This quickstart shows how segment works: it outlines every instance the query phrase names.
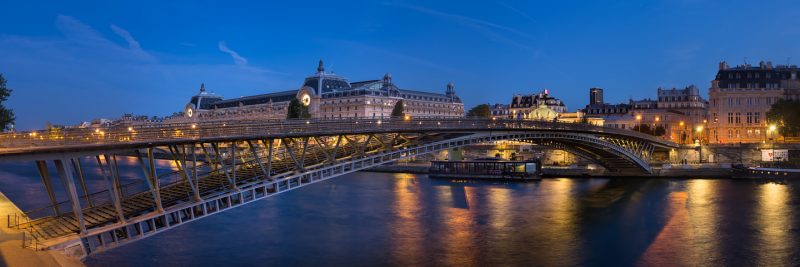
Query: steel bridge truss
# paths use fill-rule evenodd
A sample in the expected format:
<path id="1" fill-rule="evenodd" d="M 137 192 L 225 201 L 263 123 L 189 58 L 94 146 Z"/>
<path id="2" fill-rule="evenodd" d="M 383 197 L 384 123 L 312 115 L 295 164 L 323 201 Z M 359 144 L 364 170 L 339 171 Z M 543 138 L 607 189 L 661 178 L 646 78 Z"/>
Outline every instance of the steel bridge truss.
<path id="1" fill-rule="evenodd" d="M 260 199 L 338 176 L 406 158 L 453 148 L 501 140 L 514 140 L 558 147 L 572 147 L 588 153 L 577 153 L 602 162 L 608 162 L 605 158 L 622 159 L 641 171 L 650 172 L 647 160 L 652 153 L 653 147 L 644 142 L 599 135 L 550 131 L 493 131 L 495 132 L 389 133 L 318 135 L 262 139 L 242 139 L 231 141 L 184 142 L 125 151 L 115 151 L 90 155 L 68 155 L 53 160 L 37 160 L 36 165 L 52 205 L 8 217 L 9 226 L 25 229 L 29 246 L 40 248 L 63 249 L 68 253 L 82 257 L 145 238 L 183 224 Z M 141 169 L 142 177 L 137 183 L 121 184 L 118 160 L 134 158 Z M 89 194 L 86 187 L 87 173 L 84 162 L 88 159 L 97 162 L 106 190 Z M 57 202 L 52 184 L 53 178 L 49 172 L 51 161 L 67 193 L 68 201 Z M 169 160 L 174 169 L 160 174 L 156 159 Z"/>

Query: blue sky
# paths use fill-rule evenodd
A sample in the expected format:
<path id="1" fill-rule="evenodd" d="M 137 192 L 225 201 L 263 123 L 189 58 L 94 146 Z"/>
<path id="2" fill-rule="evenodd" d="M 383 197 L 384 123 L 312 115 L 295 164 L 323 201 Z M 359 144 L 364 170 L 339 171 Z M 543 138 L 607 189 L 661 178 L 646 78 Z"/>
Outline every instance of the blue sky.
<path id="1" fill-rule="evenodd" d="M 379 78 L 388 71 L 401 88 L 444 92 L 446 83 L 452 81 L 468 108 L 479 103 L 508 103 L 513 94 L 538 92 L 546 87 L 572 110 L 585 106 L 589 87 L 605 87 L 607 102 L 618 102 L 633 98 L 654 97 L 656 88 L 695 84 L 705 93 L 721 59 L 732 65 L 770 59 L 776 64 L 800 64 L 800 28 L 797 23 L 800 1 L 720 1 L 674 0 L 670 1 L 340 1 L 280 1 L 257 3 L 253 1 L 132 1 L 123 4 L 116 1 L 9 1 L 0 10 L 0 70 L 15 90 L 7 104 L 16 111 L 18 129 L 42 128 L 46 122 L 69 125 L 99 117 L 114 118 L 126 113 L 164 116 L 180 110 L 203 82 L 211 90 L 228 98 L 298 88 L 304 77 L 314 72 L 318 59 L 324 59 L 329 69 L 354 81 Z"/>

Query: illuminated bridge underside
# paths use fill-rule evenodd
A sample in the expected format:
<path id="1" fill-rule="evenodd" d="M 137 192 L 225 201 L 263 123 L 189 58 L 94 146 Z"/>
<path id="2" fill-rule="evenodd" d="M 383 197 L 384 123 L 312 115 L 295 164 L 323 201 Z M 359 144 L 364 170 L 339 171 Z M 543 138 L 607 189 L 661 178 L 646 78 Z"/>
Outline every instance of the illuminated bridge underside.
<path id="1" fill-rule="evenodd" d="M 445 123 L 426 121 L 430 126 L 423 127 L 406 122 L 374 124 L 366 131 L 342 130 L 355 133 L 304 133 L 302 127 L 286 130 L 285 138 L 272 135 L 227 135 L 146 143 L 106 145 L 76 149 L 52 148 L 23 150 L 9 149 L 10 158 L 37 156 L 36 164 L 52 205 L 9 217 L 9 225 L 27 230 L 29 245 L 62 250 L 81 257 L 144 238 L 182 224 L 260 199 L 330 178 L 410 157 L 458 147 L 503 140 L 528 142 L 569 151 L 601 164 L 611 171 L 622 173 L 645 174 L 651 172 L 647 161 L 656 147 L 669 147 L 666 143 L 654 141 L 640 135 L 629 136 L 597 127 L 593 128 L 585 126 L 574 131 L 554 130 L 565 125 L 555 124 L 489 123 L 482 121 L 483 125 L 468 121 L 456 120 Z M 140 164 L 143 176 L 140 183 L 121 185 L 117 162 L 122 157 L 132 157 Z M 87 194 L 85 183 L 87 172 L 82 165 L 88 160 L 97 162 L 108 190 Z M 48 165 L 54 166 L 70 200 L 60 203 L 56 201 Z M 154 162 L 155 158 L 170 159 L 179 170 L 168 173 L 157 173 Z"/>

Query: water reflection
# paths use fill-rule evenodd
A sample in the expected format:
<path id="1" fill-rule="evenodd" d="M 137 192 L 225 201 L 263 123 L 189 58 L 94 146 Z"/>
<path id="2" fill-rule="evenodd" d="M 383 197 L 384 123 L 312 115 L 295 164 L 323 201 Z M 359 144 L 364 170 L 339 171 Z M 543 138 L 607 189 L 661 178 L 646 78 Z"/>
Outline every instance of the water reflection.
<path id="1" fill-rule="evenodd" d="M 711 180 L 547 179 L 540 182 L 499 184 L 486 182 L 461 183 L 429 179 L 423 175 L 362 173 L 353 173 L 263 200 L 197 221 L 134 243 L 89 257 L 89 266 L 187 266 L 252 265 L 256 263 L 307 266 L 311 265 L 406 266 L 426 265 L 491 266 L 661 265 L 680 266 L 756 265 L 763 266 L 799 266 L 800 260 L 798 221 L 800 181 L 787 181 L 783 184 L 765 184 L 748 181 Z M 0 165 L 0 189 L 18 203 L 23 205 L 42 199 L 29 192 L 44 193 L 33 164 Z M 123 179 L 143 179 L 137 160 L 118 158 Z M 158 161 L 159 173 L 165 173 L 174 167 L 169 161 Z M 96 162 L 86 158 L 84 169 L 97 170 Z M 102 179 L 98 174 L 87 179 Z"/>
<path id="2" fill-rule="evenodd" d="M 758 247 L 757 262 L 759 266 L 778 266 L 791 260 L 791 256 L 792 248 L 796 245 L 792 234 L 792 230 L 795 224 L 793 215 L 797 211 L 791 207 L 792 196 L 789 191 L 789 186 L 784 184 L 771 183 L 761 184 L 758 188 L 758 207 L 756 211 L 756 224 L 758 236 L 757 249 Z"/>
<path id="3" fill-rule="evenodd" d="M 475 246 L 477 233 L 475 228 L 474 221 L 475 214 L 470 207 L 470 203 L 475 203 L 475 188 L 456 183 L 450 186 L 438 186 L 434 187 L 438 200 L 445 204 L 436 205 L 439 207 L 438 214 L 447 219 L 442 220 L 443 225 L 442 242 L 441 246 L 443 250 L 442 257 L 437 259 L 439 265 L 460 266 L 469 266 L 474 265 L 479 254 L 479 249 Z"/>
<path id="4" fill-rule="evenodd" d="M 543 257 L 536 259 L 544 266 L 572 266 L 577 265 L 579 259 L 573 256 L 578 254 L 577 248 L 581 245 L 577 237 L 579 233 L 576 214 L 578 210 L 576 196 L 572 191 L 576 189 L 575 180 L 569 179 L 558 179 L 556 180 L 547 180 L 542 182 L 542 187 L 547 188 L 546 193 L 541 200 L 541 203 L 535 203 L 535 205 L 539 205 L 544 213 L 540 219 L 533 222 L 538 226 L 534 234 L 534 238 L 548 246 L 539 248 L 541 253 L 546 253 L 547 257 Z"/>
<path id="5" fill-rule="evenodd" d="M 394 262 L 401 266 L 416 265 L 422 264 L 421 260 L 424 253 L 425 232 L 422 228 L 421 215 L 421 193 L 418 187 L 416 176 L 407 174 L 395 174 L 393 191 L 395 200 L 393 204 L 393 210 L 396 218 L 392 223 L 392 247 L 391 251 Z"/>
<path id="6" fill-rule="evenodd" d="M 720 252 L 720 240 L 723 238 L 720 232 L 719 209 L 717 200 L 719 196 L 717 191 L 722 184 L 717 180 L 711 180 L 700 179 L 687 181 L 688 200 L 687 205 L 690 225 L 686 225 L 692 229 L 692 236 L 691 243 L 683 244 L 690 246 L 692 252 L 691 257 L 697 265 L 707 265 L 718 264 L 722 262 L 723 257 Z"/>

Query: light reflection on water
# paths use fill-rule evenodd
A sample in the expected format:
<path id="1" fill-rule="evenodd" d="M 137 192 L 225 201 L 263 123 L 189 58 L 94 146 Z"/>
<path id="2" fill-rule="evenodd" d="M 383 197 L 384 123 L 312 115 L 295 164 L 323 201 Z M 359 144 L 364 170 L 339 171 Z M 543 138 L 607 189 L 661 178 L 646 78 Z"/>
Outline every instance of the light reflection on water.
<path id="1" fill-rule="evenodd" d="M 195 266 L 248 265 L 326 265 L 369 266 L 380 265 L 537 266 L 614 265 L 618 266 L 687 265 L 717 266 L 738 264 L 768 266 L 799 265 L 800 254 L 795 242 L 800 236 L 797 225 L 800 206 L 795 196 L 800 192 L 799 182 L 767 183 L 755 181 L 718 180 L 552 179 L 528 183 L 456 182 L 429 179 L 423 175 L 370 173 L 361 172 L 319 183 L 209 217 L 116 249 L 90 257 L 86 263 L 91 266 L 188 265 Z M 44 194 L 33 164 L 0 165 L 0 189 L 19 204 L 34 203 Z M 119 160 L 127 180 L 142 176 L 135 160 Z M 174 166 L 167 160 L 158 164 L 165 172 Z"/>
<path id="2" fill-rule="evenodd" d="M 792 256 L 791 253 L 795 246 L 796 233 L 792 233 L 792 228 L 795 224 L 795 218 L 798 207 L 792 207 L 792 199 L 793 197 L 789 191 L 789 186 L 785 184 L 769 183 L 765 183 L 758 186 L 758 208 L 755 212 L 759 239 L 756 244 L 763 253 L 759 253 L 756 261 L 759 266 L 778 266 L 783 264 L 785 259 Z"/>

